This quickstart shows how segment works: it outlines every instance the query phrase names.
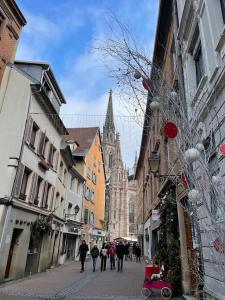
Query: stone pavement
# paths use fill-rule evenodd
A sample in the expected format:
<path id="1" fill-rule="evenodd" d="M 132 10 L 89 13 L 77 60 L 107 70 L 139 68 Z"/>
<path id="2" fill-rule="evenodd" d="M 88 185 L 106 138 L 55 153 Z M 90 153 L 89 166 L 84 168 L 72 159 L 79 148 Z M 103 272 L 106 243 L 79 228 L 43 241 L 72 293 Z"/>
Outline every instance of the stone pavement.
<path id="1" fill-rule="evenodd" d="M 108 269 L 104 272 L 100 272 L 99 268 L 100 263 L 99 259 L 97 265 L 98 269 L 94 274 L 92 271 L 91 262 L 87 262 L 85 272 L 80 274 L 80 264 L 77 262 L 71 262 L 57 268 L 40 273 L 24 279 L 0 285 L 0 300 L 41 300 L 45 299 L 66 300 L 80 299 L 87 300 L 110 300 L 114 299 L 123 300 L 137 300 L 142 299 L 140 293 L 143 282 L 144 270 L 144 263 L 128 262 L 124 262 L 124 271 L 121 273 L 116 271 L 112 271 Z M 162 298 L 156 296 L 154 300 Z"/>

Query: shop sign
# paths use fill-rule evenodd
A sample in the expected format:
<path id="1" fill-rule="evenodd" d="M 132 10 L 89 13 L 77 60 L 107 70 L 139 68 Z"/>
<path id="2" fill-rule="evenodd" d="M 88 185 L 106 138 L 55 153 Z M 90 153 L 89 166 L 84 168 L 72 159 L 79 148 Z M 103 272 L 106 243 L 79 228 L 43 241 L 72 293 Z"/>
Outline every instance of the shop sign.
<path id="1" fill-rule="evenodd" d="M 155 221 L 159 221 L 160 219 L 160 212 L 157 208 L 157 210 L 152 210 L 152 221 L 154 222 Z"/>

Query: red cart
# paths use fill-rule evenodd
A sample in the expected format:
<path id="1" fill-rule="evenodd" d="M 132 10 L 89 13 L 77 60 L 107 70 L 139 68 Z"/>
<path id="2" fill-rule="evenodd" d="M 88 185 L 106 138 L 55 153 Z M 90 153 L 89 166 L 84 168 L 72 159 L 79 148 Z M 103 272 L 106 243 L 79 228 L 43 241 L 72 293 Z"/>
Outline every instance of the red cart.
<path id="1" fill-rule="evenodd" d="M 153 294 L 157 292 L 157 290 L 160 290 L 161 296 L 164 299 L 170 299 L 172 295 L 172 284 L 169 282 L 167 282 L 160 278 L 160 267 L 158 266 L 147 265 L 145 268 L 145 277 L 141 294 L 144 299 L 146 299 L 150 298 Z M 155 278 L 154 276 L 155 273 Z"/>

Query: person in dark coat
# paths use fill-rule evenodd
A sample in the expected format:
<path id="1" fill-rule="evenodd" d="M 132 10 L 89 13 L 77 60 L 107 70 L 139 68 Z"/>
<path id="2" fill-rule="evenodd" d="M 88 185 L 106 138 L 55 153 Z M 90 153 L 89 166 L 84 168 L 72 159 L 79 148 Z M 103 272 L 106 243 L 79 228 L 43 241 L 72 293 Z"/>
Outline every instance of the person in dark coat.
<path id="1" fill-rule="evenodd" d="M 141 253 L 141 249 L 139 245 L 137 243 L 136 247 L 136 251 L 135 249 L 136 253 L 136 261 L 138 262 L 139 261 L 140 262 Z"/>
<path id="2" fill-rule="evenodd" d="M 79 252 L 81 264 L 81 269 L 80 273 L 84 272 L 84 264 L 86 257 L 87 253 L 89 250 L 89 249 L 84 239 L 82 242 L 82 243 L 79 248 Z"/>
<path id="3" fill-rule="evenodd" d="M 129 248 L 130 244 L 129 243 L 125 243 L 124 248 L 125 246 L 125 260 L 129 259 L 128 258 L 129 252 Z"/>
<path id="4" fill-rule="evenodd" d="M 104 243 L 102 247 L 100 252 L 101 262 L 101 272 L 106 270 L 106 264 L 108 252 L 108 250 L 105 243 Z"/>
<path id="5" fill-rule="evenodd" d="M 116 247 L 116 254 L 118 259 L 117 264 L 118 262 L 118 272 L 121 271 L 122 273 L 123 269 L 123 259 L 125 252 L 125 247 L 122 242 L 122 240 Z"/>
<path id="6" fill-rule="evenodd" d="M 97 245 L 94 245 L 92 249 L 91 248 L 91 253 L 93 264 L 93 271 L 94 273 L 96 269 L 96 265 L 97 259 L 99 255 L 99 248 L 98 250 Z"/>

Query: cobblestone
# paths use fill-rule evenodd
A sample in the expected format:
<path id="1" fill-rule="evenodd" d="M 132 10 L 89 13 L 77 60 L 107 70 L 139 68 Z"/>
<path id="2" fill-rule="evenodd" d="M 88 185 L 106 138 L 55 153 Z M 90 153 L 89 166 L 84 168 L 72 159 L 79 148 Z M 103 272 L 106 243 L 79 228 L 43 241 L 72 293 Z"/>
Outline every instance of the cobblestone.
<path id="1" fill-rule="evenodd" d="M 125 262 L 124 267 L 124 272 L 119 272 L 107 270 L 104 272 L 92 272 L 91 262 L 86 263 L 86 269 L 84 273 L 80 273 L 80 263 L 72 262 L 66 265 L 20 280 L 1 285 L 0 288 L 0 300 L 43 300 L 47 299 L 62 300 L 134 300 L 138 300 L 142 299 L 140 295 L 143 282 L 144 268 L 144 264 L 133 262 Z M 150 297 L 155 300 L 161 300 L 160 296 Z"/>

